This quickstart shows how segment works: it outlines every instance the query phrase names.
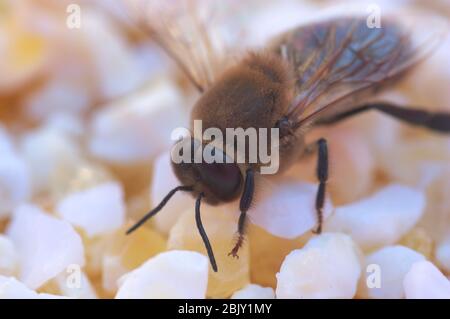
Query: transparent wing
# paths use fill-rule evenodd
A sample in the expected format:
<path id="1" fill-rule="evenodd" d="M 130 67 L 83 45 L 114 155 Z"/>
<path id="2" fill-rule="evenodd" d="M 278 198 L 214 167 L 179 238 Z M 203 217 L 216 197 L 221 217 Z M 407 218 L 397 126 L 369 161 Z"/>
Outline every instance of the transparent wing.
<path id="1" fill-rule="evenodd" d="M 215 27 L 213 22 L 220 11 L 214 6 L 214 2 L 210 2 L 199 0 L 170 0 L 166 1 L 154 0 L 125 0 L 133 17 L 137 21 L 139 26 L 151 36 L 178 65 L 198 90 L 202 92 L 212 83 L 217 75 L 224 68 L 224 57 L 227 50 L 219 32 Z"/>
<path id="2" fill-rule="evenodd" d="M 327 21 L 300 27 L 282 36 L 274 42 L 274 50 L 285 58 L 294 66 L 297 83 L 297 96 L 294 100 L 289 110 L 288 117 L 295 123 L 295 127 L 308 126 L 318 119 L 345 111 L 360 102 L 362 98 L 372 92 L 380 89 L 402 75 L 431 52 L 443 35 L 437 32 L 432 35 L 413 42 L 413 36 L 392 19 L 384 19 L 381 28 L 369 28 L 365 18 L 337 18 Z"/>

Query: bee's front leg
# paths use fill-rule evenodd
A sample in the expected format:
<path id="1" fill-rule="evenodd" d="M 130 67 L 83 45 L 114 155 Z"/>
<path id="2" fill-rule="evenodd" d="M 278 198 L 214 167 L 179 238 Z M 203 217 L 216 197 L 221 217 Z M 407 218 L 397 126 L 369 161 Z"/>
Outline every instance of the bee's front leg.
<path id="1" fill-rule="evenodd" d="M 329 165 L 328 160 L 328 151 L 327 142 L 323 137 L 316 142 L 312 145 L 307 147 L 310 151 L 312 148 L 317 149 L 318 153 L 318 158 L 316 175 L 319 181 L 319 185 L 316 197 L 315 206 L 317 214 L 318 220 L 318 226 L 313 232 L 317 234 L 320 234 L 322 230 L 323 216 L 323 208 L 325 203 L 326 191 L 326 186 L 328 179 L 328 169 Z"/>
<path id="2" fill-rule="evenodd" d="M 243 193 L 240 200 L 240 210 L 241 212 L 238 223 L 238 237 L 234 247 L 228 255 L 234 257 L 239 258 L 238 253 L 239 250 L 242 246 L 244 242 L 244 238 L 247 215 L 247 211 L 248 211 L 251 205 L 253 199 L 254 191 L 254 173 L 252 169 L 247 169 L 246 174 L 244 188 Z"/>

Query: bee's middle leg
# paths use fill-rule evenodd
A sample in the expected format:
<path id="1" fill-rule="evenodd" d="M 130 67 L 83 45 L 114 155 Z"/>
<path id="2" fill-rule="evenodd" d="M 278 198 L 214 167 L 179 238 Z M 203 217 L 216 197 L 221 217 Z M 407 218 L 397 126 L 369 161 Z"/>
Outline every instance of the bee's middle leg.
<path id="1" fill-rule="evenodd" d="M 238 237 L 236 242 L 231 252 L 227 255 L 239 258 L 238 253 L 239 250 L 242 246 L 244 242 L 245 231 L 247 218 L 247 212 L 251 205 L 253 199 L 254 189 L 254 173 L 252 169 L 248 169 L 246 173 L 244 188 L 243 193 L 240 200 L 240 210 L 241 212 L 238 223 L 238 233 L 237 231 Z"/>
<path id="2" fill-rule="evenodd" d="M 319 140 L 312 144 L 307 147 L 306 152 L 310 153 L 314 150 L 317 150 L 318 156 L 316 175 L 319 182 L 318 190 L 316 195 L 315 208 L 317 213 L 318 221 L 318 226 L 313 232 L 317 234 L 320 234 L 322 230 L 323 218 L 323 208 L 325 203 L 326 191 L 326 187 L 328 179 L 328 169 L 329 165 L 328 160 L 328 149 L 327 142 L 324 138 L 320 138 Z"/>

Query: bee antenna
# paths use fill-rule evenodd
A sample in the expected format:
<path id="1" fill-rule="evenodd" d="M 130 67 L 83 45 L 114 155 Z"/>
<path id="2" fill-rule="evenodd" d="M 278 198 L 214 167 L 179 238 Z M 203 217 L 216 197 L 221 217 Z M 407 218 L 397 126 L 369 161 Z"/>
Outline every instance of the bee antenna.
<path id="1" fill-rule="evenodd" d="M 217 264 L 214 255 L 213 250 L 207 235 L 204 228 L 201 220 L 200 209 L 201 201 L 204 195 L 203 193 L 200 193 L 198 197 L 197 198 L 195 208 L 195 218 L 198 229 L 204 243 L 213 271 L 216 272 L 218 271 Z"/>
<path id="2" fill-rule="evenodd" d="M 145 215 L 135 224 L 130 228 L 128 229 L 126 233 L 127 235 L 133 232 L 146 222 L 149 219 L 158 213 L 167 203 L 176 192 L 181 191 L 193 191 L 193 187 L 191 186 L 185 186 L 181 185 L 176 187 L 169 192 L 163 199 L 159 204 L 159 205 Z"/>

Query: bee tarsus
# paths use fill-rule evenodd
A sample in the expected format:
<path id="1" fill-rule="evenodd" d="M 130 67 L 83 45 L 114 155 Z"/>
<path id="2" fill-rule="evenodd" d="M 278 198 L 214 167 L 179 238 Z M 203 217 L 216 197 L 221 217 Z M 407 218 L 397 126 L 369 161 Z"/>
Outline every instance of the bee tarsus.
<path id="1" fill-rule="evenodd" d="M 246 174 L 244 185 L 244 189 L 240 201 L 240 209 L 241 213 L 239 217 L 238 224 L 238 228 L 237 235 L 238 233 L 238 238 L 232 250 L 228 255 L 236 258 L 240 258 L 237 253 L 242 246 L 244 242 L 244 237 L 246 226 L 247 216 L 247 212 L 250 208 L 253 199 L 254 191 L 254 173 L 252 169 L 247 169 Z"/>

